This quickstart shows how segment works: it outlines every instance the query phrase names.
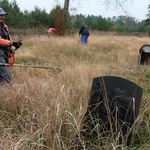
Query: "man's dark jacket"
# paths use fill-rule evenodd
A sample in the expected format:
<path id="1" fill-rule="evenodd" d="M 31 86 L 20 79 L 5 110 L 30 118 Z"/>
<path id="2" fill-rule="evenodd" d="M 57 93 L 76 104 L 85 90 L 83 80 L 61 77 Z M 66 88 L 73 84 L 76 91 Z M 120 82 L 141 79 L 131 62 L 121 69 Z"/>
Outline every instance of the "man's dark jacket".
<path id="1" fill-rule="evenodd" d="M 80 36 L 80 34 L 84 35 L 88 35 L 89 36 L 88 26 L 84 24 L 84 25 L 81 26 L 79 33 Z"/>

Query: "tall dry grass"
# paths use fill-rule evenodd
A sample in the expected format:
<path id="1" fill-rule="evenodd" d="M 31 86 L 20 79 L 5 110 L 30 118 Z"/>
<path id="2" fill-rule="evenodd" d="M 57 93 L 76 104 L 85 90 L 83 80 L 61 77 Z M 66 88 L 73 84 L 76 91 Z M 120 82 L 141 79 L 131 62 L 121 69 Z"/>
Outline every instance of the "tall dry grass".
<path id="1" fill-rule="evenodd" d="M 113 139 L 104 140 L 102 137 L 97 140 L 96 144 L 89 143 L 91 144 L 86 145 L 82 138 L 78 135 L 80 143 L 81 149 L 86 149 L 90 150 L 95 149 L 141 149 L 146 150 L 150 149 L 150 84 L 150 66 L 137 66 L 139 48 L 144 44 L 149 43 L 149 37 L 122 36 L 108 35 L 92 35 L 91 33 L 88 44 L 84 46 L 80 45 L 78 35 L 62 37 L 51 37 L 45 36 L 23 37 L 23 45 L 16 53 L 16 63 L 37 65 L 55 67 L 60 67 L 64 70 L 57 74 L 52 70 L 40 69 L 15 67 L 11 68 L 13 79 L 13 88 L 7 89 L 1 87 L 0 96 L 0 119 L 3 123 L 4 127 L 1 127 L 0 149 L 5 150 L 56 150 L 69 149 L 70 146 L 75 147 L 76 145 L 72 142 L 76 134 L 78 134 L 81 129 L 82 123 L 82 119 L 86 110 L 88 102 L 93 78 L 98 76 L 113 75 L 129 79 L 139 85 L 144 89 L 140 111 L 139 115 L 135 123 L 134 128 L 136 135 L 133 139 L 131 148 L 129 148 L 124 145 L 117 145 Z"/>

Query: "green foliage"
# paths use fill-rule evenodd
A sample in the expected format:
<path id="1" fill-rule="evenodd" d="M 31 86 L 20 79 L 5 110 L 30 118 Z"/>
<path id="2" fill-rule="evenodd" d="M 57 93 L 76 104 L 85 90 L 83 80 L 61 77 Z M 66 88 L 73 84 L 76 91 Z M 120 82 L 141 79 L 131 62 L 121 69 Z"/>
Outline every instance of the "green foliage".
<path id="1" fill-rule="evenodd" d="M 150 5 L 148 6 L 148 10 L 147 19 L 142 21 L 137 21 L 136 18 L 128 16 L 121 16 L 109 18 L 103 18 L 101 15 L 97 16 L 90 15 L 86 16 L 79 14 L 71 16 L 62 8 L 58 5 L 51 11 L 48 13 L 43 9 L 42 11 L 40 8 L 36 7 L 31 11 L 30 12 L 26 10 L 22 12 L 18 6 L 17 2 L 15 0 L 12 2 L 7 1 L 9 0 L 0 0 L 0 5 L 7 13 L 8 11 L 8 15 L 6 15 L 5 20 L 9 27 L 17 29 L 38 28 L 41 26 L 46 27 L 44 28 L 54 27 L 57 29 L 57 33 L 60 35 L 64 35 L 67 29 L 74 32 L 79 29 L 82 23 L 84 22 L 88 25 L 90 30 L 108 31 L 129 32 L 149 32 L 150 28 L 148 25 L 150 24 Z"/>
<path id="2" fill-rule="evenodd" d="M 34 11 L 31 12 L 32 23 L 31 21 L 31 23 L 33 28 L 38 27 L 40 25 L 44 26 L 49 23 L 50 18 L 49 17 L 45 10 L 42 10 L 42 11 L 37 7 L 35 7 Z"/>
<path id="3" fill-rule="evenodd" d="M 150 25 L 150 4 L 148 7 L 148 13 L 147 16 L 146 14 L 147 18 L 145 21 L 145 26 L 146 26 Z"/>
<path id="4" fill-rule="evenodd" d="M 145 75 L 146 78 L 149 79 L 150 79 L 150 72 L 147 72 Z"/>

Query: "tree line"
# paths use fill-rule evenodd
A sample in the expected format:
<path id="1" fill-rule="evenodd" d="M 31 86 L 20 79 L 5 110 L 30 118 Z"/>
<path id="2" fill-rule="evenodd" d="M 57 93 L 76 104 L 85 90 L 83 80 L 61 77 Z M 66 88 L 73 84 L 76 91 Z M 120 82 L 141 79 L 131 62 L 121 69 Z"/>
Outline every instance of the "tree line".
<path id="1" fill-rule="evenodd" d="M 138 21 L 135 17 L 125 16 L 112 17 L 105 18 L 100 15 L 98 16 L 91 15 L 85 16 L 81 14 L 71 15 L 68 13 L 64 13 L 64 8 L 62 8 L 58 5 L 54 8 L 48 13 L 43 9 L 38 8 L 37 6 L 31 11 L 26 10 L 22 11 L 20 9 L 16 1 L 10 2 L 7 0 L 0 0 L 0 7 L 1 7 L 8 13 L 5 18 L 6 23 L 8 24 L 9 28 L 14 29 L 38 29 L 42 27 L 46 29 L 50 27 L 55 27 L 60 35 L 63 35 L 67 30 L 73 32 L 78 31 L 83 22 L 87 24 L 88 25 L 90 30 L 97 31 L 113 31 L 129 33 L 134 32 L 149 32 L 150 30 L 149 24 L 147 23 L 149 19 L 150 15 L 148 13 L 147 15 L 148 19 L 145 21 L 146 20 Z M 150 9 L 150 7 L 147 8 Z"/>

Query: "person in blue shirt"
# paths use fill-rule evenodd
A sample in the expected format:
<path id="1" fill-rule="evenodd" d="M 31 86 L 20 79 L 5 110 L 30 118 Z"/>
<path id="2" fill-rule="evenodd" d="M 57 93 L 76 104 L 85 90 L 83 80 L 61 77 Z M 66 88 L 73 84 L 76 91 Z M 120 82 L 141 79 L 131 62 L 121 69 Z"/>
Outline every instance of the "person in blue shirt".
<path id="1" fill-rule="evenodd" d="M 81 44 L 86 44 L 88 40 L 88 38 L 90 34 L 89 33 L 88 26 L 86 24 L 82 24 L 82 25 L 79 32 L 79 37 L 81 34 Z"/>

